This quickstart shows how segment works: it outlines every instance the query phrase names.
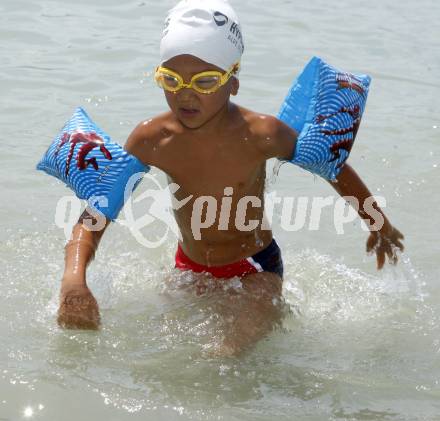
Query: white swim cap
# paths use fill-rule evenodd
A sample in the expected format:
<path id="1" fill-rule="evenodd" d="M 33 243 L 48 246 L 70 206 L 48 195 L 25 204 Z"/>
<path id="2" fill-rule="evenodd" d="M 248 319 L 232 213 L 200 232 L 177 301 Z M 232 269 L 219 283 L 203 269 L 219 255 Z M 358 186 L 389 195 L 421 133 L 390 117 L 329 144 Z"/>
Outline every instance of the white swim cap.
<path id="1" fill-rule="evenodd" d="M 160 59 L 162 63 L 176 56 L 184 54 L 190 54 L 225 70 L 229 70 L 232 66 L 240 61 L 244 48 L 241 30 L 237 15 L 227 0 L 183 0 L 170 10 L 166 19 L 160 46 Z"/>

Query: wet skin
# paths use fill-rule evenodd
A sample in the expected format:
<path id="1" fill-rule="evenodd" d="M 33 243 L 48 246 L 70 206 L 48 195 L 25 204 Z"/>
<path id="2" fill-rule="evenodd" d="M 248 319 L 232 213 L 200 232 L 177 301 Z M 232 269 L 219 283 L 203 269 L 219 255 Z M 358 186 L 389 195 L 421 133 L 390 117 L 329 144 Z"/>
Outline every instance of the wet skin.
<path id="1" fill-rule="evenodd" d="M 275 117 L 254 112 L 231 102 L 229 97 L 238 94 L 239 84 L 237 78 L 232 78 L 214 94 L 204 95 L 186 87 L 175 94 L 164 91 L 170 111 L 139 123 L 128 138 L 125 149 L 146 164 L 159 168 L 167 174 L 169 181 L 181 186 L 175 195 L 178 201 L 192 195 L 192 199 L 174 214 L 182 235 L 181 246 L 186 255 L 195 262 L 209 266 L 220 266 L 251 256 L 269 245 L 273 235 L 269 229 L 262 230 L 263 207 L 247 207 L 245 224 L 253 219 L 259 222 L 258 228 L 248 231 L 238 229 L 235 225 L 236 206 L 240 198 L 253 195 L 263 201 L 266 161 L 271 158 L 288 159 L 292 157 L 296 141 L 296 133 Z M 86 269 L 109 222 L 100 231 L 88 231 L 82 221 L 94 218 L 86 211 L 73 229 L 71 240 L 66 248 L 66 261 L 61 292 L 61 303 L 58 315 L 59 325 L 70 328 L 98 328 L 100 321 L 98 306 L 86 283 Z M 231 294 L 228 313 L 234 313 L 233 329 L 225 339 L 219 354 L 237 354 L 266 334 L 279 319 L 281 312 L 272 303 L 281 297 L 282 280 L 273 273 L 263 272 L 242 277 L 243 294 Z M 396 249 L 403 250 L 403 235 L 393 227 L 380 209 L 376 207 L 383 217 L 384 223 L 380 229 L 371 233 L 367 241 L 367 251 L 375 251 L 379 268 L 383 267 L 387 255 L 391 263 L 397 263 Z M 195 238 L 190 224 L 194 201 L 201 196 L 213 196 L 217 201 L 218 207 L 215 221 L 209 228 L 200 229 L 200 239 Z M 346 163 L 332 187 L 342 196 L 354 196 L 362 204 L 371 194 L 356 172 Z M 222 70 L 193 56 L 184 55 L 173 58 L 162 65 L 180 74 L 188 84 L 194 74 L 208 70 Z M 225 226 L 219 226 L 220 206 L 226 187 L 233 187 L 231 218 Z M 361 210 L 358 215 L 374 227 L 375 221 Z M 203 279 L 196 277 L 199 291 L 204 290 Z"/>
<path id="2" fill-rule="evenodd" d="M 188 203 L 174 213 L 182 235 L 182 249 L 189 258 L 200 264 L 218 266 L 230 263 L 252 255 L 266 247 L 273 238 L 270 229 L 261 230 L 263 208 L 266 160 L 273 157 L 286 158 L 292 157 L 296 136 L 295 132 L 274 117 L 253 112 L 230 102 L 229 97 L 237 93 L 239 82 L 233 77 L 214 94 L 201 94 L 192 89 L 183 89 L 176 93 L 164 92 L 171 111 L 139 124 L 128 139 L 126 149 L 144 162 L 163 170 L 168 175 L 169 181 L 181 186 L 175 195 L 178 200 L 193 196 Z M 215 221 L 210 227 L 201 229 L 201 238 L 195 240 L 191 220 L 195 200 L 203 196 L 215 197 L 218 206 Z M 177 56 L 163 65 L 179 73 L 187 83 L 194 74 L 207 70 L 223 70 L 190 56 Z M 238 229 L 235 220 L 238 200 L 246 196 L 257 197 L 261 202 L 261 207 L 247 206 L 244 224 L 245 228 L 252 221 L 258 221 L 258 229 Z M 232 187 L 232 206 L 228 223 L 219 227 L 221 202 L 226 187 Z"/>

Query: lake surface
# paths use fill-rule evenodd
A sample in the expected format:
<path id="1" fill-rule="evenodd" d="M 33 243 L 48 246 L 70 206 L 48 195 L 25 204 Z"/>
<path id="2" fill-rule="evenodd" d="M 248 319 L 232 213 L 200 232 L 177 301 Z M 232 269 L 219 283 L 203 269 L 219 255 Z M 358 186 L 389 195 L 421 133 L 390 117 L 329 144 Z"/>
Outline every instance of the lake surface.
<path id="1" fill-rule="evenodd" d="M 172 269 L 176 240 L 172 233 L 156 248 L 144 247 L 122 224 L 113 224 L 106 232 L 96 258 L 88 270 L 88 283 L 100 303 L 103 326 L 99 332 L 63 331 L 56 326 L 59 287 L 64 263 L 65 230 L 54 222 L 59 198 L 71 194 L 62 183 L 34 169 L 37 162 L 76 106 L 83 106 L 97 123 L 122 145 L 136 124 L 168 109 L 162 93 L 155 85 L 151 74 L 159 58 L 159 44 L 163 19 L 174 1 L 126 0 L 55 1 L 4 0 L 0 4 L 0 136 L 1 143 L 0 274 L 0 420 L 225 420 L 440 420 L 440 247 L 439 243 L 440 173 L 440 3 L 433 0 L 347 2 L 273 0 L 269 2 L 244 0 L 232 2 L 242 22 L 245 45 L 237 104 L 262 112 L 275 115 L 292 82 L 313 54 L 343 70 L 370 74 L 373 78 L 366 111 L 350 160 L 373 193 L 387 198 L 386 212 L 392 223 L 404 233 L 406 248 L 397 267 L 376 271 L 374 258 L 365 254 L 366 235 L 358 220 L 344 226 L 343 236 L 335 232 L 333 207 L 323 209 L 319 229 L 288 232 L 281 226 L 279 211 L 272 226 L 285 260 L 284 295 L 287 307 L 284 325 L 239 358 L 211 358 L 202 352 L 219 333 L 215 296 L 197 297 L 163 285 L 164 278 L 175 275 Z M 269 167 L 268 190 L 281 196 L 326 197 L 335 194 L 329 184 L 291 165 L 283 165 L 275 176 Z M 166 227 L 159 220 L 142 231 L 146 239 L 160 240 Z M 165 175 L 154 169 L 152 175 L 163 184 Z"/>

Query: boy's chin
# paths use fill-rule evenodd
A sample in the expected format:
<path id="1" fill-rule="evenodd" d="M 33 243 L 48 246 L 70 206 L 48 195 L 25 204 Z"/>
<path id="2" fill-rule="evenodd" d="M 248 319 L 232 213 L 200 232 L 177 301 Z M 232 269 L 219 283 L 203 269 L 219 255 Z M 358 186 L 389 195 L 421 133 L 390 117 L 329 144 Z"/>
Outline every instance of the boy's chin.
<path id="1" fill-rule="evenodd" d="M 203 126 L 205 122 L 203 122 L 197 121 L 199 122 L 193 121 L 189 121 L 185 119 L 183 119 L 179 117 L 178 119 L 183 126 L 188 129 L 197 129 Z"/>
<path id="2" fill-rule="evenodd" d="M 200 115 L 196 116 L 187 117 L 179 114 L 177 117 L 181 124 L 185 127 L 189 129 L 197 129 L 203 126 L 206 122 L 206 118 L 202 118 Z"/>

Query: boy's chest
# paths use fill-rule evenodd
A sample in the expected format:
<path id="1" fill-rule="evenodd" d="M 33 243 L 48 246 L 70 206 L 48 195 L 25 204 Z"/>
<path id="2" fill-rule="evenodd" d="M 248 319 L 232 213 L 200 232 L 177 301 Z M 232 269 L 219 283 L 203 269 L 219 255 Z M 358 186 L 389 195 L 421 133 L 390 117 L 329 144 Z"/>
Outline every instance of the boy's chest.
<path id="1" fill-rule="evenodd" d="M 175 142 L 164 146 L 161 152 L 162 158 L 161 168 L 176 182 L 180 180 L 186 183 L 208 185 L 212 187 L 226 185 L 245 185 L 258 173 L 265 161 L 256 148 L 246 139 L 235 139 L 231 141 L 219 138 L 216 142 Z"/>
<path id="2" fill-rule="evenodd" d="M 264 182 L 265 162 L 254 146 L 245 143 L 248 139 L 241 140 L 242 144 L 238 140 L 233 142 L 220 139 L 216 142 L 202 143 L 185 143 L 169 145 L 163 149 L 163 158 L 161 168 L 168 174 L 172 181 L 180 186 L 182 192 L 189 193 L 195 196 L 207 195 L 223 197 L 225 188 L 232 187 L 234 196 L 241 196 L 255 190 L 257 186 Z"/>

